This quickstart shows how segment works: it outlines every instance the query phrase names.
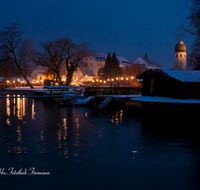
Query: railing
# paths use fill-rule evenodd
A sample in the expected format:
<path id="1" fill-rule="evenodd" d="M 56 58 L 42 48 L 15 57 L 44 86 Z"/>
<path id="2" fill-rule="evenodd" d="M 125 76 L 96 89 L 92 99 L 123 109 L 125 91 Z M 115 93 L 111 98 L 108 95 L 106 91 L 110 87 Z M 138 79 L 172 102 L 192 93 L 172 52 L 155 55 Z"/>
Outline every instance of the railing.
<path id="1" fill-rule="evenodd" d="M 141 94 L 142 90 L 142 88 L 140 87 L 87 87 L 84 94 L 87 98 L 88 96 L 101 95 L 124 95 L 137 94 Z"/>

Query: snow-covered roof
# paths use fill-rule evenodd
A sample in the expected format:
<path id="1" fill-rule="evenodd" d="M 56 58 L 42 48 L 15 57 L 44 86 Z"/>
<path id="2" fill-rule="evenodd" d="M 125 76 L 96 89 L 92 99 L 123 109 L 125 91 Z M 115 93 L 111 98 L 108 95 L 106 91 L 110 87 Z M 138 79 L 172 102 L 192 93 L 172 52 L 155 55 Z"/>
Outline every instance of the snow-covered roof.
<path id="1" fill-rule="evenodd" d="M 188 70 L 161 70 L 165 73 L 171 77 L 175 78 L 183 82 L 200 82 L 200 71 Z"/>
<path id="2" fill-rule="evenodd" d="M 131 61 L 132 64 L 139 64 L 146 65 L 148 67 L 153 67 L 162 69 L 164 68 L 160 66 L 155 60 L 148 58 L 148 56 L 143 57 L 141 56 Z"/>
<path id="3" fill-rule="evenodd" d="M 145 72 L 148 74 L 149 74 L 153 72 L 161 73 L 162 74 L 176 79 L 183 82 L 200 82 L 200 71 L 194 70 L 167 70 L 155 69 L 151 69 Z M 137 77 L 140 78 L 142 77 Z"/>
<path id="4" fill-rule="evenodd" d="M 94 55 L 92 55 L 95 60 L 98 61 L 105 62 L 107 55 L 107 54 L 99 52 L 95 52 Z M 117 59 L 118 59 L 120 64 L 125 65 L 129 65 L 130 63 L 131 62 L 124 57 L 118 56 L 117 55 Z"/>
<path id="5" fill-rule="evenodd" d="M 12 77 L 11 80 L 18 80 L 19 79 L 20 81 L 24 81 L 26 80 L 22 77 Z M 31 77 L 27 77 L 27 78 L 29 81 L 33 81 Z"/>
<path id="6" fill-rule="evenodd" d="M 24 81 L 26 80 L 22 77 L 12 77 L 7 80 L 13 80 L 17 81 L 19 78 L 20 81 Z M 27 77 L 27 78 L 29 81 L 33 81 L 31 77 Z M 0 77 L 0 81 L 2 81 L 2 80 L 7 78 L 3 77 Z"/>

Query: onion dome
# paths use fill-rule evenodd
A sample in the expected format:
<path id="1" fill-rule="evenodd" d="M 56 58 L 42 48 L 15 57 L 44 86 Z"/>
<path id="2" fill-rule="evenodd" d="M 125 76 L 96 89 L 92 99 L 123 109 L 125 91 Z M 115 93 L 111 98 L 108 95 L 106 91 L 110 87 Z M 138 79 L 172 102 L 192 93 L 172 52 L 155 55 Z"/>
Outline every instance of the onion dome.
<path id="1" fill-rule="evenodd" d="M 186 52 L 186 46 L 180 38 L 179 42 L 175 45 L 175 52 Z"/>

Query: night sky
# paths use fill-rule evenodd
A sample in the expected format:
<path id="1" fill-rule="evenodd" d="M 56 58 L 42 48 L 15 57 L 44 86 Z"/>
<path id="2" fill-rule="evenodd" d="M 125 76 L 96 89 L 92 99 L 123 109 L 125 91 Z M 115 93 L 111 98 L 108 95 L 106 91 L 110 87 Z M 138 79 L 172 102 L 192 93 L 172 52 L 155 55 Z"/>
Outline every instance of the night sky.
<path id="1" fill-rule="evenodd" d="M 75 0 L 71 1 L 67 0 L 0 0 L 1 4 L 0 9 L 0 31 L 11 23 L 15 23 L 19 24 L 21 29 L 26 37 L 30 38 L 35 41 L 36 45 L 41 41 L 45 41 L 49 39 L 55 39 L 65 37 L 70 37 L 73 42 L 80 43 L 85 42 L 89 44 L 90 49 L 104 53 L 115 51 L 117 55 L 125 57 L 130 61 L 140 56 L 143 56 L 147 53 L 149 57 L 155 60 L 166 69 L 172 69 L 174 64 L 174 47 L 178 40 L 175 28 L 182 23 L 186 25 L 187 21 L 183 18 L 187 17 L 188 11 L 186 0 L 126 0 Z M 187 52 L 190 52 L 191 38 L 182 37 L 183 42 L 187 45 Z"/>

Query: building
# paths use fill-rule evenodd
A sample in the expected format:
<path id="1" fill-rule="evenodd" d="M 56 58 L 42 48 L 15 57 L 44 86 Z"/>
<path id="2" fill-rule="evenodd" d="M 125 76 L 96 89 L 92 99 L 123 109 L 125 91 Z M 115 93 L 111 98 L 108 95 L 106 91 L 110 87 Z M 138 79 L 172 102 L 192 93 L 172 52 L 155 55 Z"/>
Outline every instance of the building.
<path id="1" fill-rule="evenodd" d="M 174 69 L 179 70 L 186 70 L 187 66 L 186 61 L 187 59 L 186 46 L 181 39 L 181 37 L 179 41 L 175 46 L 175 50 L 174 65 Z"/>
<path id="2" fill-rule="evenodd" d="M 200 98 L 200 71 L 186 70 L 163 70 L 157 69 L 153 70 L 151 69 L 141 74 L 136 77 L 138 79 L 143 79 L 142 86 L 142 95 L 147 96 L 159 96 L 176 98 L 180 98 L 184 99 L 189 98 Z"/>
<path id="3" fill-rule="evenodd" d="M 84 57 L 82 61 L 80 67 L 81 72 L 82 70 L 83 75 L 92 76 L 95 78 L 98 76 L 98 71 L 99 69 L 104 67 L 107 54 L 96 52 L 93 55 Z M 117 57 L 119 61 L 120 67 L 122 67 L 122 68 L 128 65 L 130 65 L 130 61 L 123 57 L 117 56 Z"/>
<path id="4" fill-rule="evenodd" d="M 155 60 L 149 58 L 147 54 L 143 57 L 141 56 L 131 61 L 131 63 L 133 66 L 134 64 L 137 69 L 138 66 L 142 66 L 145 70 L 154 69 L 163 69 L 163 67 L 158 64 Z"/>

